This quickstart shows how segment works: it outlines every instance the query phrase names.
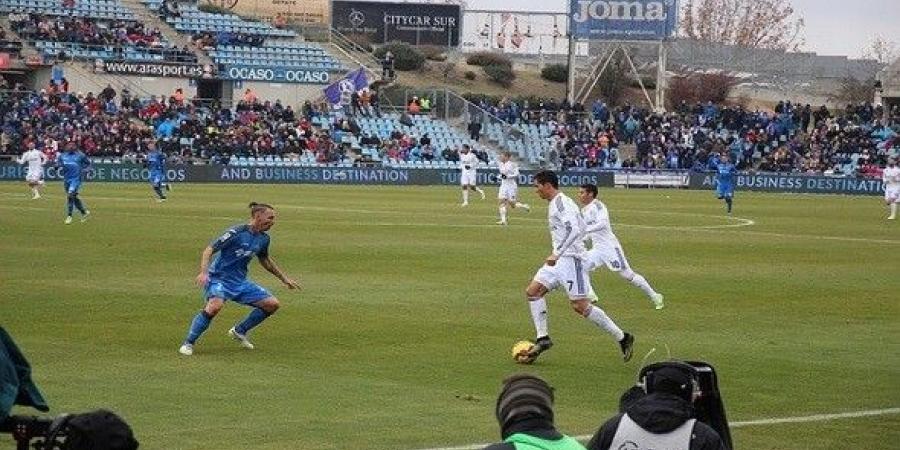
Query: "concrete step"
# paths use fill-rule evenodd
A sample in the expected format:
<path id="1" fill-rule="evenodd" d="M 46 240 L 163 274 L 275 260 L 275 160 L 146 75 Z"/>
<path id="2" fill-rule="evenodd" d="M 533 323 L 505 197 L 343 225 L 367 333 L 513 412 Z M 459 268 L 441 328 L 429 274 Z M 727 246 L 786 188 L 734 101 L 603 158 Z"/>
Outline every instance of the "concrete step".
<path id="1" fill-rule="evenodd" d="M 8 40 L 20 41 L 23 45 L 21 53 L 21 57 L 24 59 L 29 57 L 40 56 L 41 54 L 37 49 L 28 44 L 27 40 L 18 35 L 13 29 L 8 19 L 8 16 L 0 16 L 0 26 L 6 31 Z"/>

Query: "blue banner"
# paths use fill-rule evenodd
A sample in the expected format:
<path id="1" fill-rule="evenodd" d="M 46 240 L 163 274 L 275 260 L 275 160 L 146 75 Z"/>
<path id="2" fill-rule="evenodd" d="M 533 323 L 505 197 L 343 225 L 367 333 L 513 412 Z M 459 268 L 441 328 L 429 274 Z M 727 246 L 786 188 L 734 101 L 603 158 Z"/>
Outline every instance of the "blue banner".
<path id="1" fill-rule="evenodd" d="M 883 195 L 883 184 L 881 179 L 846 177 L 835 177 L 808 175 L 776 174 L 761 174 L 738 174 L 735 178 L 735 188 L 738 193 L 743 190 L 750 191 L 773 192 L 846 194 L 857 195 Z M 690 175 L 688 188 L 693 189 L 715 189 L 716 183 L 716 173 L 700 173 Z"/>
<path id="2" fill-rule="evenodd" d="M 180 165 L 167 167 L 166 179 L 175 182 L 250 183 L 281 184 L 350 184 L 385 185 L 460 185 L 460 173 L 459 169 L 417 169 L 377 167 L 246 167 L 212 165 Z M 148 182 L 149 170 L 139 165 L 123 164 L 94 164 L 84 178 L 89 182 Z M 605 188 L 613 186 L 613 172 L 583 171 L 566 171 L 559 174 L 560 186 L 576 187 L 589 182 Z M 8 162 L 0 162 L 0 181 L 9 180 L 25 181 L 25 166 Z M 499 184 L 497 169 L 477 171 L 477 185 Z M 50 165 L 44 172 L 47 182 L 62 180 L 62 170 Z M 535 170 L 521 171 L 518 181 L 523 188 L 533 184 Z"/>
<path id="3" fill-rule="evenodd" d="M 258 81 L 284 83 L 319 84 L 326 84 L 331 80 L 327 70 L 315 69 L 293 69 L 274 67 L 255 67 L 232 65 L 224 65 L 219 73 L 219 78 L 226 80 L 235 80 Z"/>
<path id="4" fill-rule="evenodd" d="M 576 39 L 613 40 L 640 40 L 659 41 L 669 38 L 675 32 L 678 16 L 677 0 L 623 0 L 619 1 L 597 0 L 570 0 L 570 29 Z"/>

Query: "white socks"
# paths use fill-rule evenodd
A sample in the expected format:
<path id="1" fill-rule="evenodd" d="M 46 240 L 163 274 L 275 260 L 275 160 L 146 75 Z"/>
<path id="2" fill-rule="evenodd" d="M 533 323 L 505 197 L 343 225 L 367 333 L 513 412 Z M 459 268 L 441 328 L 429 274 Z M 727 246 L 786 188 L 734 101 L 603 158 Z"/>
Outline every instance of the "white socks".
<path id="1" fill-rule="evenodd" d="M 588 313 L 585 317 L 599 327 L 607 332 L 618 342 L 624 338 L 624 333 L 603 310 L 595 306 L 591 305 Z"/>
<path id="2" fill-rule="evenodd" d="M 892 203 L 890 206 L 890 212 L 891 210 L 890 217 L 892 219 L 896 217 L 897 209 L 897 203 Z"/>
<path id="3" fill-rule="evenodd" d="M 463 204 L 467 204 L 468 202 L 469 193 L 468 189 L 463 189 L 462 194 L 463 200 Z"/>
<path id="4" fill-rule="evenodd" d="M 529 205 L 523 203 L 517 202 L 515 204 L 515 208 L 517 208 L 530 209 Z"/>
<path id="5" fill-rule="evenodd" d="M 536 332 L 536 337 L 540 338 L 548 335 L 548 313 L 545 299 L 541 297 L 539 298 L 529 298 L 529 305 Z"/>
<path id="6" fill-rule="evenodd" d="M 480 195 L 482 200 L 484 200 L 486 197 L 485 192 L 481 189 L 477 187 L 475 187 L 475 189 Z"/>
<path id="7" fill-rule="evenodd" d="M 629 281 L 635 286 L 641 289 L 647 296 L 651 298 L 658 293 L 652 288 L 644 277 L 639 274 L 632 272 L 632 277 Z M 629 279 L 624 275 L 622 276 L 627 279 Z"/>
<path id="8" fill-rule="evenodd" d="M 38 198 L 41 196 L 37 187 L 32 187 L 33 196 L 34 198 Z"/>
<path id="9" fill-rule="evenodd" d="M 503 204 L 499 206 L 499 213 L 501 222 L 507 222 L 507 205 Z"/>

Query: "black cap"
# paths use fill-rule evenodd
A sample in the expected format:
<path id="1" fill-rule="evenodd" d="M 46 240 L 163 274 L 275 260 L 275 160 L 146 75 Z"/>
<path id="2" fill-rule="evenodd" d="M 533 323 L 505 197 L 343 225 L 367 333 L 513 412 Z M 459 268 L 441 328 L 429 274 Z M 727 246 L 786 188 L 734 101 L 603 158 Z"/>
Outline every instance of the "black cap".
<path id="1" fill-rule="evenodd" d="M 552 423 L 554 416 L 552 407 L 554 400 L 553 388 L 544 380 L 538 376 L 527 374 L 519 374 L 511 376 L 505 380 L 497 401 L 495 413 L 501 428 L 505 429 L 511 422 L 525 419 L 536 418 L 544 419 Z"/>
<path id="2" fill-rule="evenodd" d="M 693 377 L 687 368 L 672 366 L 664 366 L 652 372 L 651 384 L 648 388 L 648 392 L 653 393 L 666 393 L 676 395 L 688 401 L 692 401 L 693 387 Z"/>
<path id="3" fill-rule="evenodd" d="M 134 437 L 131 427 L 119 416 L 109 410 L 97 410 L 91 412 L 75 415 L 68 422 L 66 449 L 71 450 L 133 450 L 138 448 L 139 444 Z"/>

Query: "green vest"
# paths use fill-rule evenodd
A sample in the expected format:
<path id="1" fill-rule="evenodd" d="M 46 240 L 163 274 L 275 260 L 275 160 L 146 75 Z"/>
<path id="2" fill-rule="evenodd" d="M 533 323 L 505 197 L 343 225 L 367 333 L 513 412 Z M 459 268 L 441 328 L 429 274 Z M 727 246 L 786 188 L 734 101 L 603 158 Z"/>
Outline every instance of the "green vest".
<path id="1" fill-rule="evenodd" d="M 516 450 L 585 450 L 585 447 L 576 440 L 568 436 L 564 436 L 560 439 L 556 440 L 546 440 L 522 433 L 515 433 L 503 441 L 506 443 L 514 443 Z"/>

